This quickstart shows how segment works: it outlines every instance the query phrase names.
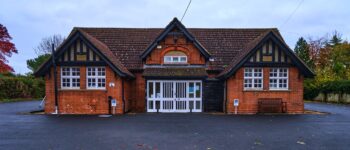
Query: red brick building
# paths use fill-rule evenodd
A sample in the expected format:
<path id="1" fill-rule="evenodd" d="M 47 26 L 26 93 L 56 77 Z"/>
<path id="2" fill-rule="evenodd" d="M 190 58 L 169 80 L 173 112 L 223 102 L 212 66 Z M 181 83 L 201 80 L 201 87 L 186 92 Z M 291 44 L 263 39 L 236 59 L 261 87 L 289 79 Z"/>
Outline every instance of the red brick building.
<path id="1" fill-rule="evenodd" d="M 107 114 L 115 111 L 118 115 L 128 112 L 205 112 L 214 111 L 244 114 L 251 114 L 263 111 L 266 105 L 267 110 L 275 110 L 290 113 L 302 113 L 304 109 L 303 96 L 303 81 L 305 77 L 313 77 L 313 73 L 291 50 L 284 41 L 278 30 L 274 28 L 260 29 L 200 28 L 187 28 L 175 18 L 164 28 L 74 28 L 62 45 L 56 49 L 54 55 L 35 72 L 35 76 L 44 76 L 46 83 L 45 113 L 71 114 Z M 115 107 L 111 107 L 111 101 L 116 101 Z M 238 106 L 234 107 L 234 101 L 238 102 Z"/>

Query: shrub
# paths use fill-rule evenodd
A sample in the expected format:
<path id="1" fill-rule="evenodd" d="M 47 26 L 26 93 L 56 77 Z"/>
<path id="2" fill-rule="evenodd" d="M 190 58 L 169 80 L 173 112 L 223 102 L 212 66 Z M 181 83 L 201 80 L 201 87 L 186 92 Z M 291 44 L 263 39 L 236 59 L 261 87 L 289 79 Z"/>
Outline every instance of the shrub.
<path id="1" fill-rule="evenodd" d="M 311 100 L 315 98 L 319 93 L 326 93 L 324 94 L 331 93 L 339 93 L 341 94 L 346 93 L 350 94 L 350 80 L 344 80 L 328 81 L 320 83 L 318 83 L 314 80 L 310 79 L 308 79 L 304 81 L 304 99 Z"/>
<path id="2" fill-rule="evenodd" d="M 45 83 L 43 79 L 42 78 L 38 78 L 22 76 L 19 76 L 15 77 L 4 77 L 0 78 L 0 90 L 1 88 L 0 95 L 0 100 L 3 99 L 9 99 L 28 98 L 40 98 L 44 97 L 45 93 Z"/>

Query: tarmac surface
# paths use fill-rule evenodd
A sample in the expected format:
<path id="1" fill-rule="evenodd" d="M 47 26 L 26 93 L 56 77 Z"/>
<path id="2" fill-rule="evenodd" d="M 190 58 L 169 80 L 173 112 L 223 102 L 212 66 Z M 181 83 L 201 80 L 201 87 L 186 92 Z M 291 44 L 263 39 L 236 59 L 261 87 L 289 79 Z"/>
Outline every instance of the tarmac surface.
<path id="1" fill-rule="evenodd" d="M 80 115 L 35 115 L 26 113 L 34 110 L 38 110 L 39 101 L 30 101 L 28 102 L 0 103 L 0 149 L 33 149 L 37 150 L 42 149 L 157 149 L 202 149 L 210 150 L 221 149 L 219 150 L 229 149 L 315 149 L 319 150 L 326 149 L 350 149 L 350 105 L 345 105 L 314 103 L 305 103 L 305 109 L 331 113 L 319 115 L 314 114 L 294 115 L 234 115 L 199 113 L 185 114 L 152 114 L 148 113 L 120 115 L 104 118 L 96 116 Z"/>

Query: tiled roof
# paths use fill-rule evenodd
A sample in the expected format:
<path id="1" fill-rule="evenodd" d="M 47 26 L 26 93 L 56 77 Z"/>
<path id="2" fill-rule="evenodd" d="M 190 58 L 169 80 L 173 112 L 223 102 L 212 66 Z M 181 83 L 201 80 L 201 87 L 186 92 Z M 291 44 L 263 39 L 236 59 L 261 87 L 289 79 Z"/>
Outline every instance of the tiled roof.
<path id="1" fill-rule="evenodd" d="M 206 68 L 146 68 L 145 70 L 144 68 L 143 76 L 146 77 L 207 77 L 208 75 L 205 69 Z"/>
<path id="2" fill-rule="evenodd" d="M 95 47 L 101 51 L 101 53 L 109 59 L 107 60 L 110 60 L 114 66 L 118 68 L 121 72 L 127 74 L 129 76 L 134 77 L 132 73 L 120 62 L 109 48 L 108 46 L 107 46 L 103 43 L 98 40 L 85 32 L 80 30 L 81 29 L 76 29 L 81 32 L 80 33 L 92 43 Z"/>
<path id="3" fill-rule="evenodd" d="M 276 28 L 260 29 L 231 29 L 209 28 L 186 28 L 202 45 L 207 50 L 208 50 L 214 60 L 214 61 L 209 62 L 208 70 L 224 70 L 231 63 L 234 58 L 240 54 L 247 43 L 249 43 L 263 34 L 269 31 L 273 30 L 279 34 Z M 106 45 L 115 55 L 120 62 L 128 69 L 142 69 L 142 62 L 140 55 L 155 39 L 164 29 L 162 28 L 79 28 L 79 29 L 92 36 Z"/>

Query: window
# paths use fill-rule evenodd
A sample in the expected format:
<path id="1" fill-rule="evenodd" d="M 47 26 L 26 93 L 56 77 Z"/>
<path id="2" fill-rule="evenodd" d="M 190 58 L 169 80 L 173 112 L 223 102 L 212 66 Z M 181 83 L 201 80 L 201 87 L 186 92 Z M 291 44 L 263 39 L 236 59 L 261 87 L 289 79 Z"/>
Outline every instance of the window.
<path id="1" fill-rule="evenodd" d="M 273 89 L 283 90 L 287 90 L 288 88 L 288 68 L 271 68 L 270 71 L 270 81 L 269 85 L 270 89 L 275 90 Z"/>
<path id="2" fill-rule="evenodd" d="M 263 86 L 263 77 L 262 68 L 245 68 L 244 71 L 244 89 L 253 89 L 262 90 Z"/>
<path id="3" fill-rule="evenodd" d="M 64 89 L 79 89 L 80 87 L 80 68 L 76 67 L 62 67 L 61 70 L 61 88 Z"/>
<path id="4" fill-rule="evenodd" d="M 164 63 L 171 63 L 169 64 L 174 63 L 172 64 L 177 63 L 187 63 L 187 56 L 184 52 L 180 51 L 171 51 L 167 53 L 166 53 L 164 57 Z"/>
<path id="5" fill-rule="evenodd" d="M 105 68 L 103 67 L 88 67 L 87 70 L 87 88 L 90 89 L 105 89 L 106 79 L 105 72 Z"/>
<path id="6" fill-rule="evenodd" d="M 164 62 L 167 63 L 187 63 L 187 57 L 185 56 L 165 56 L 164 58 Z"/>

